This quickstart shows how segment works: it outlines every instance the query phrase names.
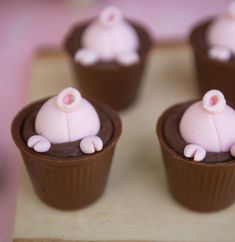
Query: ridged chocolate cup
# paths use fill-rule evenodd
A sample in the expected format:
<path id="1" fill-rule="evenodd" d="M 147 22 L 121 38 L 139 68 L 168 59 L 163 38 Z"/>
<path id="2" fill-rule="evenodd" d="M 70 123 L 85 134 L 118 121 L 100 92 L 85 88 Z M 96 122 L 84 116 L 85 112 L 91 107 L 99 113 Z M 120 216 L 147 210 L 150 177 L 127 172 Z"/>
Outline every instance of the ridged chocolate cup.
<path id="1" fill-rule="evenodd" d="M 121 121 L 117 113 L 105 105 L 95 102 L 94 101 L 95 107 L 101 109 L 111 120 L 114 128 L 112 137 L 101 151 L 90 155 L 86 155 L 78 157 L 74 157 L 62 158 L 35 152 L 33 149 L 28 148 L 22 137 L 22 127 L 25 120 L 29 113 L 33 112 L 40 101 L 38 101 L 26 107 L 20 111 L 13 121 L 12 126 L 12 136 L 16 145 L 17 145 L 20 150 L 27 170 L 36 193 L 41 200 L 47 204 L 53 207 L 64 210 L 72 210 L 84 207 L 96 201 L 103 193 L 107 180 L 115 147 L 121 133 Z"/>
<path id="2" fill-rule="evenodd" d="M 164 135 L 163 127 L 169 114 L 173 112 L 176 107 L 175 105 L 164 112 L 159 119 L 157 123 L 157 135 L 159 139 L 169 188 L 171 194 L 178 202 L 189 209 L 204 212 L 211 212 L 221 210 L 233 204 L 235 200 L 235 160 L 233 160 L 221 163 L 210 163 L 196 162 L 186 158 L 181 154 L 178 153 L 170 147 Z"/>
<path id="3" fill-rule="evenodd" d="M 68 36 L 65 42 L 65 47 L 71 58 L 72 64 L 78 83 L 80 89 L 85 97 L 90 98 L 94 98 L 107 104 L 117 110 L 123 110 L 132 104 L 135 100 L 137 96 L 146 62 L 147 57 L 152 45 L 149 33 L 145 29 L 145 28 L 136 23 L 130 22 L 138 35 L 140 42 L 139 52 L 140 60 L 137 64 L 133 64 L 129 66 L 123 66 L 114 62 L 106 63 L 98 63 L 90 66 L 86 66 L 74 61 L 74 56 L 77 50 L 81 48 L 81 36 L 85 28 L 91 22 L 85 22 L 74 27 Z"/>
<path id="4" fill-rule="evenodd" d="M 207 30 L 213 20 L 214 19 L 210 19 L 201 23 L 194 27 L 191 33 L 190 38 L 190 42 L 194 53 L 194 57 L 196 69 L 196 74 L 199 85 L 201 95 L 203 95 L 209 90 L 213 89 L 217 89 L 223 92 L 227 99 L 235 103 L 235 97 L 234 93 L 235 85 L 235 61 L 230 61 L 224 62 L 213 59 L 209 57 L 207 52 L 208 46 L 206 39 Z"/>

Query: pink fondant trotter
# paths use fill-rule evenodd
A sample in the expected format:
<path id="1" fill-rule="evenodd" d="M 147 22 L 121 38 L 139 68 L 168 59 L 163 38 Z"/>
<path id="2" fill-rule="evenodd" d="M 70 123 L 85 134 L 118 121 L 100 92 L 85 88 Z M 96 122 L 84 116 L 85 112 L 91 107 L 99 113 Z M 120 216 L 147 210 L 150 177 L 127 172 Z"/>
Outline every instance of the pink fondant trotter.
<path id="1" fill-rule="evenodd" d="M 202 161 L 205 157 L 207 152 L 230 152 L 232 156 L 235 156 L 235 111 L 230 106 L 226 105 L 226 101 L 223 95 L 220 91 L 216 90 L 212 90 L 207 92 L 204 96 L 202 101 L 197 102 L 193 104 L 186 110 L 181 119 L 180 124 L 180 133 L 182 137 L 188 144 L 184 150 L 184 155 L 189 158 L 192 158 L 196 161 Z"/>
<path id="2" fill-rule="evenodd" d="M 83 48 L 78 50 L 75 54 L 75 60 L 80 63 L 84 65 L 91 65 L 96 63 L 99 61 L 107 62 L 112 61 L 116 61 L 123 65 L 129 65 L 137 63 L 139 60 L 139 56 L 137 52 L 139 45 L 139 40 L 137 35 L 134 29 L 124 18 L 120 10 L 116 7 L 108 7 L 103 10 L 98 18 L 90 24 L 87 27 L 82 35 L 81 40 Z"/>
<path id="3" fill-rule="evenodd" d="M 82 98 L 80 92 L 74 88 L 70 87 L 61 91 L 57 96 L 53 97 L 43 104 L 36 117 L 35 124 L 35 129 L 37 134 L 30 137 L 27 143 L 29 147 L 38 152 L 46 152 L 51 148 L 51 143 L 54 144 L 70 142 L 81 140 L 80 148 L 83 153 L 90 154 L 102 150 L 103 146 L 102 140 L 97 135 L 100 129 L 100 122 L 99 117 L 95 109 L 86 99 Z"/>

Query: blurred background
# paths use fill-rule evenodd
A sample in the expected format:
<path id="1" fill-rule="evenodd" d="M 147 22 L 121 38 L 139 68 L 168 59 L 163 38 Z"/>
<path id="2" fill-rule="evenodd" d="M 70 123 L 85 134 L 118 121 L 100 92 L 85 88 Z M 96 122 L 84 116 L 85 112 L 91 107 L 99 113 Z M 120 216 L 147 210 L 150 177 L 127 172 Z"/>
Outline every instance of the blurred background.
<path id="1" fill-rule="evenodd" d="M 0 0 L 0 75 L 2 85 L 0 89 L 0 100 L 1 116 L 0 123 L 2 139 L 0 141 L 0 185 L 0 242 L 7 242 L 11 240 L 11 236 L 13 225 L 17 187 L 19 176 L 19 156 L 11 140 L 10 133 L 10 124 L 13 117 L 18 110 L 27 102 L 28 88 L 30 77 L 30 68 L 34 55 L 38 49 L 47 49 L 47 50 L 60 48 L 63 38 L 73 23 L 95 16 L 104 6 L 111 5 L 119 6 L 123 11 L 126 16 L 139 21 L 146 25 L 150 30 L 156 41 L 156 46 L 185 43 L 190 29 L 196 22 L 203 18 L 223 12 L 225 10 L 229 0 L 133 0 L 28 0 Z"/>

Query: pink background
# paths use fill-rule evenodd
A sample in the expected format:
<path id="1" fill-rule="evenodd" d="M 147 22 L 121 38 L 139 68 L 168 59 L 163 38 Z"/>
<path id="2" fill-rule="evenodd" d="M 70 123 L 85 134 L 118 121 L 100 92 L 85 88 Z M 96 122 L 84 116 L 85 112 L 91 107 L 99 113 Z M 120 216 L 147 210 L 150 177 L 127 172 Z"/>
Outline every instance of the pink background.
<path id="1" fill-rule="evenodd" d="M 209 0 L 205 1 L 201 0 L 131 0 L 126 1 L 118 0 L 106 0 L 96 1 L 89 5 L 80 5 L 73 0 L 72 2 L 67 0 L 22 0 L 18 1 L 12 0 L 1 0 L 0 5 L 0 70 L 2 86 L 0 90 L 1 116 L 0 124 L 2 137 L 0 143 L 0 242 L 10 242 L 11 238 L 15 208 L 15 203 L 19 172 L 19 166 L 21 159 L 19 153 L 11 140 L 10 131 L 10 124 L 13 117 L 17 111 L 26 103 L 27 97 L 30 65 L 35 49 L 45 45 L 54 46 L 58 46 L 61 44 L 63 37 L 71 24 L 82 19 L 95 15 L 103 6 L 113 4 L 121 7 L 126 15 L 138 20 L 146 24 L 159 42 L 170 42 L 174 40 L 183 41 L 188 33 L 189 28 L 198 20 L 206 16 L 218 13 L 224 10 L 228 0 Z"/>

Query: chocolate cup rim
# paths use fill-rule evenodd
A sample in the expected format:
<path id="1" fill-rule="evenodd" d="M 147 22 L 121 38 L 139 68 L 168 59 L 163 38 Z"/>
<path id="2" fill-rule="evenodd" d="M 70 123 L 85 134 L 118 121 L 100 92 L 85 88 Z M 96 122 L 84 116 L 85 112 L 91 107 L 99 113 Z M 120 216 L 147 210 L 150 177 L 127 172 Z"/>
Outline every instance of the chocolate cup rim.
<path id="1" fill-rule="evenodd" d="M 126 66 L 124 65 L 120 65 L 113 61 L 110 62 L 106 64 L 107 63 L 102 63 L 102 65 L 97 65 L 97 64 L 85 66 L 78 62 L 75 62 L 76 64 L 81 66 L 84 68 L 95 70 L 102 70 L 117 71 L 121 68 L 122 70 L 123 68 L 127 69 L 134 66 L 138 66 L 140 63 L 144 63 L 147 56 L 152 48 L 154 42 L 152 36 L 145 26 L 134 20 L 127 19 L 128 22 L 133 26 L 135 30 L 138 29 L 145 33 L 146 36 L 148 37 L 147 50 L 146 52 L 140 55 L 140 58 L 138 62 L 131 65 Z M 67 35 L 63 44 L 64 48 L 71 57 L 73 60 L 74 55 L 69 48 L 71 39 L 77 30 L 86 26 L 94 20 L 94 18 L 92 18 L 92 19 L 81 22 L 76 24 L 76 23 L 71 27 L 68 34 Z"/>
<path id="2" fill-rule="evenodd" d="M 204 171 L 212 171 L 216 172 L 229 169 L 232 167 L 235 167 L 235 158 L 232 160 L 224 162 L 216 163 L 211 162 L 211 163 L 200 162 L 196 162 L 192 160 L 187 158 L 182 154 L 180 154 L 171 147 L 168 143 L 164 135 L 164 131 L 163 127 L 166 119 L 168 116 L 168 114 L 172 112 L 176 106 L 187 103 L 185 102 L 181 103 L 179 103 L 170 107 L 163 112 L 159 118 L 157 122 L 156 128 L 156 132 L 162 149 L 163 148 L 171 155 L 174 160 L 182 164 L 182 165 L 186 165 L 193 169 L 200 169 Z M 191 100 L 193 102 L 197 100 Z"/>
<path id="3" fill-rule="evenodd" d="M 94 158 L 98 156 L 101 156 L 107 151 L 115 146 L 121 135 L 122 129 L 122 125 L 121 120 L 117 112 L 116 112 L 105 104 L 94 100 L 90 101 L 95 107 L 102 109 L 111 120 L 114 128 L 113 134 L 111 138 L 101 151 L 90 154 L 84 154 L 84 156 L 76 157 L 57 157 L 36 152 L 33 149 L 29 148 L 23 139 L 21 132 L 22 125 L 28 113 L 33 112 L 34 106 L 49 99 L 51 97 L 47 97 L 34 102 L 26 106 L 20 110 L 14 118 L 11 125 L 11 131 L 12 137 L 17 147 L 23 152 L 27 154 L 27 156 L 35 157 L 36 159 L 40 159 L 40 162 L 45 163 L 45 165 L 53 166 L 54 165 L 58 167 L 80 165 L 84 165 L 89 162 L 93 162 Z"/>
<path id="4" fill-rule="evenodd" d="M 205 34 L 207 29 L 213 21 L 214 21 L 215 17 L 212 17 L 210 18 L 200 22 L 193 27 L 189 37 L 189 41 L 197 55 L 199 55 L 201 59 L 203 59 L 207 62 L 212 65 L 218 66 L 230 69 L 234 69 L 235 72 L 235 62 L 233 61 L 229 61 L 223 62 L 209 57 L 207 53 L 200 47 L 200 35 Z"/>

